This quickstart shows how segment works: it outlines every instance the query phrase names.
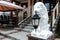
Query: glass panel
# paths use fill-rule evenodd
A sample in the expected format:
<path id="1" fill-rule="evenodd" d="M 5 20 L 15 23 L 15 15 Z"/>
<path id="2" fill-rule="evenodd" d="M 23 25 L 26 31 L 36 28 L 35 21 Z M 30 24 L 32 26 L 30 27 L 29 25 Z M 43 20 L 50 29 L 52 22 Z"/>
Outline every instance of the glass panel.
<path id="1" fill-rule="evenodd" d="M 10 13 L 12 12 L 4 12 L 6 16 L 10 16 Z"/>
<path id="2" fill-rule="evenodd" d="M 3 15 L 3 12 L 0 12 L 0 15 Z"/>
<path id="3" fill-rule="evenodd" d="M 40 19 L 39 21 L 38 19 L 38 27 L 39 25 Z"/>
<path id="4" fill-rule="evenodd" d="M 50 3 L 45 3 L 45 5 L 48 11 L 50 10 Z"/>
<path id="5" fill-rule="evenodd" d="M 32 25 L 35 25 L 35 20 L 32 20 Z"/>
<path id="6" fill-rule="evenodd" d="M 39 26 L 38 25 L 38 21 L 39 22 L 37 18 L 35 21 L 35 25 Z"/>

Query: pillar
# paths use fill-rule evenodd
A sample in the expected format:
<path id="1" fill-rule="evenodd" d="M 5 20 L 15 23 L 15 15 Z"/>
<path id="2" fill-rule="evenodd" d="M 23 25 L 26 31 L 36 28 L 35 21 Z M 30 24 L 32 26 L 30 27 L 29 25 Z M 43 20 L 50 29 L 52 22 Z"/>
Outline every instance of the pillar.
<path id="1" fill-rule="evenodd" d="M 28 0 L 28 16 L 32 15 L 31 14 L 30 11 L 31 13 L 30 7 L 31 9 L 31 4 L 30 0 Z"/>

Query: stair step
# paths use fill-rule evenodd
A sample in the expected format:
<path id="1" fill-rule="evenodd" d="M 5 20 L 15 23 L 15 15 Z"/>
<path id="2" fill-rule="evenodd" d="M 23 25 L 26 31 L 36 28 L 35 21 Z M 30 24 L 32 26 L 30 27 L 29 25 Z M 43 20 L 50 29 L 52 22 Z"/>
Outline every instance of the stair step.
<path id="1" fill-rule="evenodd" d="M 31 21 L 31 17 L 29 17 L 29 18 L 20 24 L 19 27 L 23 29 L 33 29 L 32 26 Z M 28 26 L 28 27 L 27 28 L 27 26 Z"/>

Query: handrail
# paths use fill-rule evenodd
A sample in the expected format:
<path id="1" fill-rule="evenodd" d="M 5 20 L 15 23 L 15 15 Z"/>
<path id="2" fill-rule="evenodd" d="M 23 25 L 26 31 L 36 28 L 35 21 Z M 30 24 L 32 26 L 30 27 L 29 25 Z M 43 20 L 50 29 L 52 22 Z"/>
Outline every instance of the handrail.
<path id="1" fill-rule="evenodd" d="M 29 18 L 31 16 L 29 16 L 26 18 L 17 24 L 19 25 Z"/>
<path id="2" fill-rule="evenodd" d="M 21 24 L 26 20 L 31 16 L 27 16 L 26 18 L 18 23 L 19 26 Z M 29 10 L 27 8 L 23 10 L 22 13 L 26 12 L 27 11 Z"/>
<path id="3" fill-rule="evenodd" d="M 59 1 L 54 8 L 54 9 L 51 10 L 51 29 L 52 31 L 52 26 L 53 28 L 56 21 L 58 15 L 59 17 L 58 9 Z"/>
<path id="4" fill-rule="evenodd" d="M 21 22 L 23 19 L 23 15 L 26 11 L 27 12 L 28 9 L 27 8 L 25 9 L 20 11 L 18 15 L 19 19 L 18 22 Z M 21 18 L 22 18 L 22 19 L 21 20 Z"/>

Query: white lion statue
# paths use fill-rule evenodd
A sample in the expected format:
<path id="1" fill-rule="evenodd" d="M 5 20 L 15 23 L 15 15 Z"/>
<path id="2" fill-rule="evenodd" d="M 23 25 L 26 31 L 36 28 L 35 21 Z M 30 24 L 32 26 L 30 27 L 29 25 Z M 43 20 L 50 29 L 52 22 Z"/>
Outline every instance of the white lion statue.
<path id="1" fill-rule="evenodd" d="M 32 17 L 35 13 L 36 10 L 38 15 L 39 15 L 40 19 L 39 25 L 36 31 L 34 29 L 31 33 L 31 36 L 38 37 L 39 38 L 46 39 L 53 34 L 50 30 L 49 28 L 50 26 L 48 23 L 49 18 L 48 17 L 48 13 L 47 9 L 43 3 L 42 2 L 39 2 L 35 3 L 32 15 Z"/>

